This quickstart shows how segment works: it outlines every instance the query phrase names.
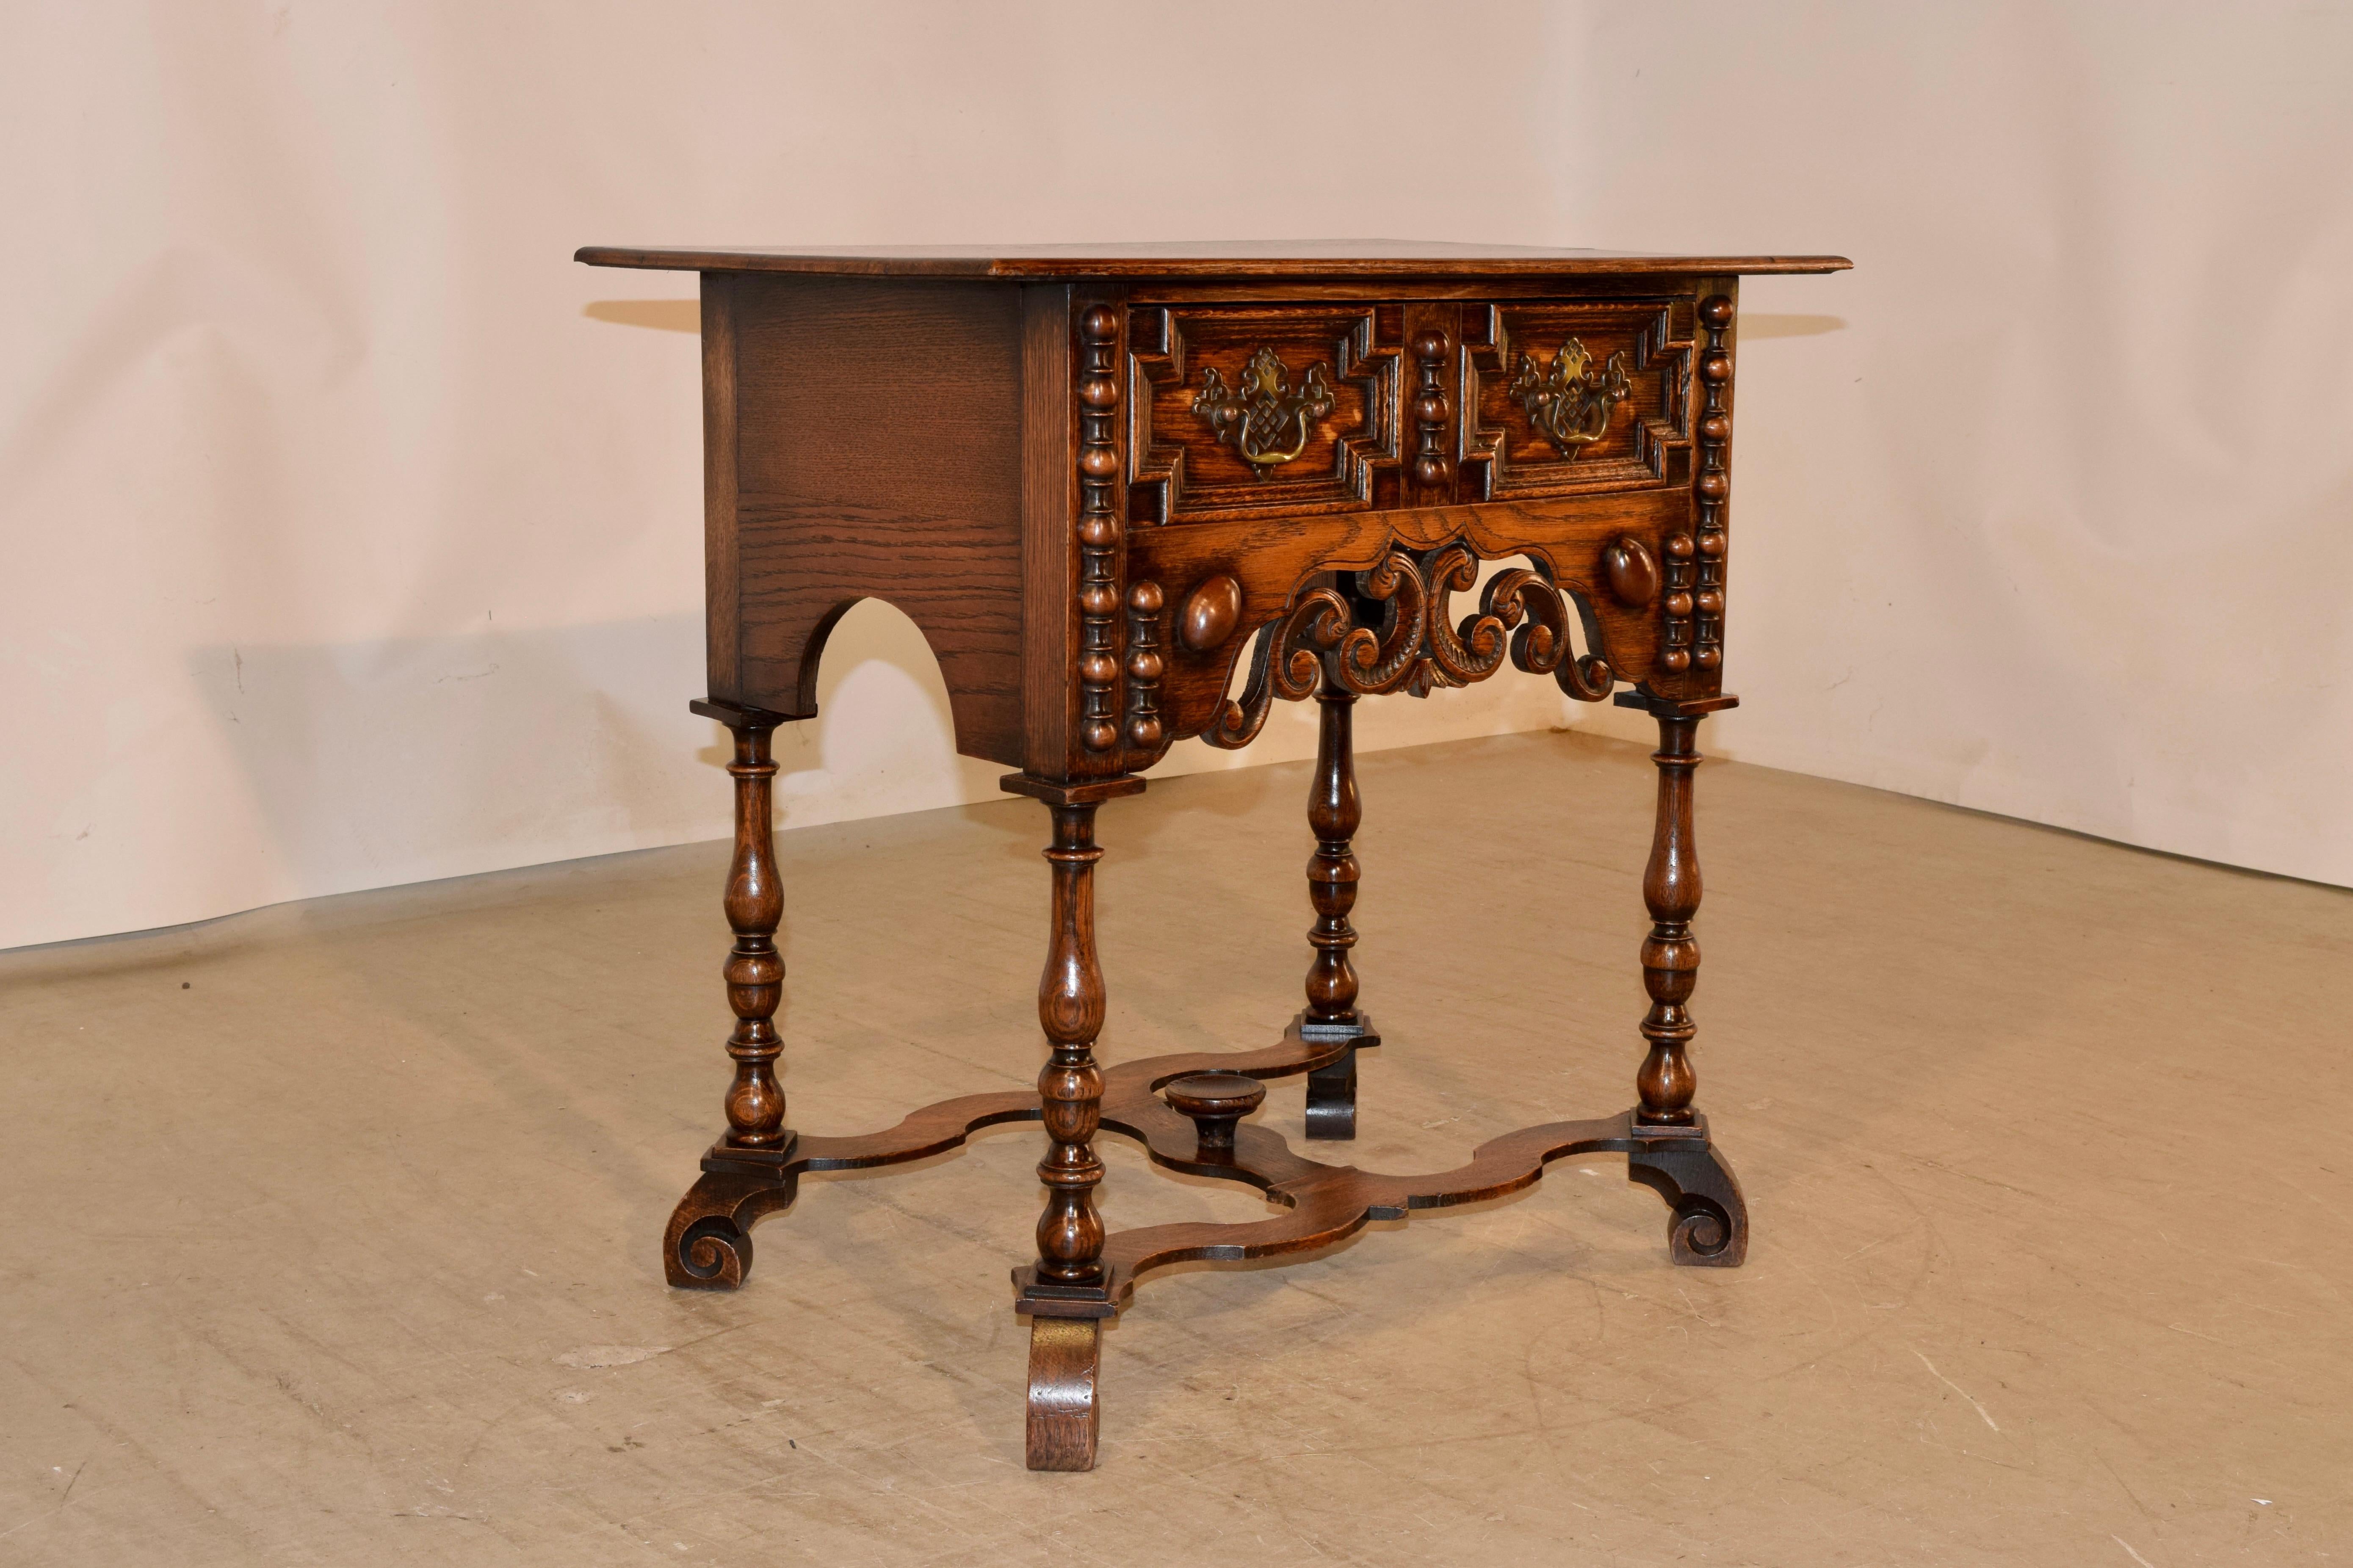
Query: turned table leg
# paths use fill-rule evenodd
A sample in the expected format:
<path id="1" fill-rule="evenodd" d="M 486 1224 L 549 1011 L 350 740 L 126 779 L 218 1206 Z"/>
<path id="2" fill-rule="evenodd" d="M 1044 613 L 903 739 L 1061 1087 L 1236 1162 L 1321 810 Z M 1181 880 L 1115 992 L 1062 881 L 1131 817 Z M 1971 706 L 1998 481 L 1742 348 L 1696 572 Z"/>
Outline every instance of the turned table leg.
<path id="1" fill-rule="evenodd" d="M 783 911 L 772 828 L 772 783 L 777 772 L 769 746 L 780 716 L 743 710 L 712 713 L 728 724 L 733 738 L 734 850 L 723 905 L 736 939 L 722 972 L 736 1023 L 725 1047 L 735 1067 L 724 1102 L 728 1131 L 705 1163 L 705 1173 L 676 1208 L 665 1236 L 665 1274 L 674 1287 L 725 1289 L 739 1286 L 751 1264 L 749 1223 L 756 1211 L 789 1202 L 792 1187 L 773 1170 L 789 1152 L 795 1136 L 785 1127 L 786 1100 L 775 1072 L 782 1044 L 772 1018 L 781 999 L 784 965 L 773 939 Z M 738 1153 L 737 1163 L 723 1164 L 729 1153 Z"/>
<path id="2" fill-rule="evenodd" d="M 1096 805 L 1053 806 L 1054 841 L 1045 853 L 1053 868 L 1052 935 L 1039 994 L 1039 1016 L 1051 1054 L 1038 1080 L 1049 1150 L 1037 1171 L 1049 1194 L 1037 1230 L 1039 1280 L 1060 1285 L 1086 1285 L 1100 1281 L 1103 1227 L 1092 1200 L 1104 1170 L 1092 1145 L 1099 1122 L 1103 1080 L 1092 1053 L 1105 1014 L 1105 989 L 1096 952 L 1093 902 L 1093 869 L 1103 852 L 1092 841 Z"/>
<path id="3" fill-rule="evenodd" d="M 1695 749 L 1696 717 L 1661 716 L 1661 748 L 1653 755 L 1659 777 L 1654 838 L 1643 884 L 1644 899 L 1654 925 L 1641 950 L 1644 982 L 1651 1005 L 1640 1028 L 1650 1047 L 1636 1080 L 1641 1104 L 1637 1121 L 1645 1125 L 1690 1126 L 1696 1079 L 1687 1052 L 1696 1029 L 1684 1005 L 1694 991 L 1700 953 L 1690 925 L 1702 900 L 1702 880 L 1694 841 L 1694 773 L 1701 759 Z"/>
<path id="4" fill-rule="evenodd" d="M 1349 955 L 1358 938 L 1348 918 L 1356 898 L 1360 871 L 1351 844 L 1362 816 L 1353 760 L 1353 710 L 1357 696 L 1328 680 L 1319 693 L 1319 745 L 1307 816 L 1317 842 L 1306 871 L 1316 920 L 1307 938 L 1316 951 L 1305 979 L 1307 1007 L 1301 1019 L 1302 1037 L 1311 1042 L 1362 1037 L 1366 1026 L 1355 1005 L 1360 984 Z M 1307 1075 L 1305 1132 L 1310 1139 L 1345 1140 L 1356 1136 L 1356 1048 L 1353 1042 L 1340 1058 Z"/>
<path id="5" fill-rule="evenodd" d="M 1107 999 L 1094 940 L 1093 871 L 1103 853 L 1093 840 L 1096 805 L 1052 805 L 1053 839 L 1045 854 L 1052 868 L 1052 934 L 1039 992 L 1039 1014 L 1051 1053 L 1038 1080 L 1048 1150 L 1037 1171 L 1048 1195 L 1037 1229 L 1039 1257 L 1033 1271 L 1039 1291 L 1083 1295 L 1105 1283 L 1102 1255 L 1105 1229 L 1092 1201 L 1104 1169 L 1093 1148 L 1103 1084 L 1092 1051 L 1104 1017 Z M 1095 1394 L 1095 1370 L 1100 1343 L 1099 1320 L 1033 1315 L 1027 1462 L 1031 1469 L 1083 1470 L 1092 1467 L 1100 1415 Z"/>
<path id="6" fill-rule="evenodd" d="M 1631 1131 L 1646 1147 L 1630 1157 L 1630 1177 L 1659 1190 L 1675 1208 L 1670 1250 L 1676 1263 L 1731 1267 L 1745 1258 L 1748 1221 L 1736 1178 L 1707 1139 L 1705 1121 L 1692 1108 L 1697 1079 L 1688 1054 L 1696 1030 L 1686 1005 L 1695 987 L 1700 954 L 1691 926 L 1703 895 L 1694 830 L 1694 775 L 1702 759 L 1694 745 L 1699 714 L 1657 713 L 1662 743 L 1653 756 L 1659 778 L 1654 837 L 1642 888 L 1653 925 L 1641 953 L 1650 1007 L 1640 1027 L 1650 1047 L 1636 1078 L 1640 1100 Z"/>

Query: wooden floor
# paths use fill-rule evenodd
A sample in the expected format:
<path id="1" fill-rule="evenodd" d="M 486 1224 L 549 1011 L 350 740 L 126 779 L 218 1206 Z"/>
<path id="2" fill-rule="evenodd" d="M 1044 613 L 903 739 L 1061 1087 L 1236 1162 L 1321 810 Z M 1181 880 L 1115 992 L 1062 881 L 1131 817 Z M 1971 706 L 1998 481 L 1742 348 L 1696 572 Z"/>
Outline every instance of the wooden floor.
<path id="1" fill-rule="evenodd" d="M 2353 894 L 2190 864 L 1892 795 L 1718 763 L 1701 777 L 1700 1100 L 1746 1183 L 1756 1231 L 1743 1270 L 1670 1268 L 1662 1205 L 1609 1158 L 1566 1163 L 1514 1200 L 1380 1226 L 1317 1261 L 1154 1279 L 1106 1340 L 1101 1468 L 1090 1476 L 1022 1468 L 1023 1355 L 1006 1271 L 1029 1254 L 1039 1131 L 1016 1126 L 911 1172 L 805 1182 L 797 1208 L 763 1223 L 750 1285 L 732 1297 L 666 1290 L 658 1238 L 720 1116 L 721 846 L 694 847 L 293 906 L 181 931 L 0 956 L 0 1564 L 794 1563 L 2191 1564 L 2353 1562 Z M 1552 734 L 1366 756 L 1360 967 L 1388 1044 L 1364 1062 L 1359 1164 L 1440 1169 L 1496 1131 L 1630 1103 L 1651 768 L 1636 747 Z M 1041 1059 L 1032 1005 L 1045 929 L 1044 810 L 1006 803 L 786 834 L 786 1084 L 799 1128 L 848 1133 L 938 1096 L 1027 1083 Z M 1293 1008 L 1306 958 L 1304 765 L 1179 778 L 1103 813 L 1106 1058 L 1269 1041 Z M 1113 1140 L 1103 1194 L 1112 1226 L 1265 1214 L 1254 1194 L 1166 1176 Z M 1296 1137 L 1301 1089 L 1286 1080 L 1261 1116 Z"/>

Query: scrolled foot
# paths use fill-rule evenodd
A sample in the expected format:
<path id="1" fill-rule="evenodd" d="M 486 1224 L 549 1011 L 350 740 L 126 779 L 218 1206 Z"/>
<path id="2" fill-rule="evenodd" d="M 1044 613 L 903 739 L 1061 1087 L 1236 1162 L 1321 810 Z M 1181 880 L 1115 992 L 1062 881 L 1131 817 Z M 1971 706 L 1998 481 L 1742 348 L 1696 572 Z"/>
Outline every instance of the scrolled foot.
<path id="1" fill-rule="evenodd" d="M 1678 1207 L 1670 1232 L 1671 1259 L 1679 1266 L 1736 1267 L 1744 1259 L 1729 1247 L 1736 1229 L 1725 1215 L 1705 1200 L 1694 1199 Z"/>
<path id="2" fill-rule="evenodd" d="M 1673 1209 L 1669 1238 L 1671 1260 L 1677 1266 L 1734 1268 L 1743 1264 L 1749 1237 L 1746 1205 L 1737 1181 L 1720 1152 L 1702 1140 L 1676 1140 L 1676 1144 L 1652 1142 L 1629 1155 L 1629 1179 L 1657 1190 Z"/>
<path id="3" fill-rule="evenodd" d="M 1345 1038 L 1349 1047 L 1340 1057 L 1306 1075 L 1305 1134 L 1311 1141 L 1352 1141 L 1356 1133 L 1357 1057 L 1360 1051 L 1382 1044 L 1368 1015 L 1358 1014 L 1352 1025 L 1321 1025 L 1303 1012 L 1293 1022 L 1303 1040 L 1313 1045 Z M 1327 1037 L 1318 1033 L 1325 1029 L 1333 1032 Z"/>
<path id="4" fill-rule="evenodd" d="M 1026 1446 L 1027 1468 L 1048 1471 L 1085 1471 L 1094 1468 L 1100 1419 L 1097 1393 L 1102 1320 L 1033 1317 L 1029 1376 Z"/>
<path id="5" fill-rule="evenodd" d="M 1355 1048 L 1329 1066 L 1314 1070 L 1307 1076 L 1305 1108 L 1305 1136 L 1314 1141 L 1344 1141 L 1355 1138 L 1357 1081 Z"/>
<path id="6" fill-rule="evenodd" d="M 754 1261 L 750 1226 L 762 1215 L 789 1205 L 797 1189 L 797 1177 L 777 1178 L 765 1173 L 705 1172 L 676 1207 L 666 1230 L 663 1247 L 664 1270 L 669 1285 L 680 1289 L 733 1289 L 742 1285 Z"/>

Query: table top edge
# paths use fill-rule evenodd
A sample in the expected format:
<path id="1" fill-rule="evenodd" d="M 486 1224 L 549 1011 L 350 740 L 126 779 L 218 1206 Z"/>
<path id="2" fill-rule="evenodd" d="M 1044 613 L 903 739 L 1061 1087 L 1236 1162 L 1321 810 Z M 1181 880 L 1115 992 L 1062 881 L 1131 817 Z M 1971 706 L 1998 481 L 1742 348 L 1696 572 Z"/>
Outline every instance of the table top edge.
<path id="1" fill-rule="evenodd" d="M 990 251 L 940 247 L 876 247 L 869 250 L 774 249 L 733 247 L 582 247 L 574 259 L 589 266 L 645 269 L 1050 282 L 1092 279 L 1597 277 L 1639 275 L 1761 275 L 1822 274 L 1849 269 L 1852 261 L 1834 255 L 1701 255 L 1398 244 L 1387 254 L 1313 254 L 1314 246 L 1299 246 L 1299 254 L 1218 252 L 1204 246 L 1195 254 L 1121 254 L 1122 247 L 1041 247 Z"/>

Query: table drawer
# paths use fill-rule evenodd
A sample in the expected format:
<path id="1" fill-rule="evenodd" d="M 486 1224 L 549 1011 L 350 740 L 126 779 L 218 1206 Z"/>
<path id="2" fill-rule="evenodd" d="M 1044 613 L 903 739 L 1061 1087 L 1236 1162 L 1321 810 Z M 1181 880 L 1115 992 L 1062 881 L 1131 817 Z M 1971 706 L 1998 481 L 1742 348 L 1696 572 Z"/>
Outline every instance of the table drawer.
<path id="1" fill-rule="evenodd" d="M 1461 500 L 1526 500 L 1605 490 L 1689 484 L 1691 470 L 1691 384 L 1694 306 L 1690 298 L 1513 301 L 1465 306 L 1462 315 Z"/>
<path id="2" fill-rule="evenodd" d="M 1689 297 L 1485 301 L 1139 305 L 1129 313 L 1127 518 L 1149 525 L 1559 497 L 1690 482 L 1694 302 Z"/>
<path id="3" fill-rule="evenodd" d="M 1395 504 L 1398 461 L 1401 305 L 1351 303 L 1139 306 L 1130 312 L 1128 343 L 1129 461 L 1128 517 L 1137 523 L 1172 523 L 1354 510 Z"/>

